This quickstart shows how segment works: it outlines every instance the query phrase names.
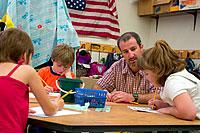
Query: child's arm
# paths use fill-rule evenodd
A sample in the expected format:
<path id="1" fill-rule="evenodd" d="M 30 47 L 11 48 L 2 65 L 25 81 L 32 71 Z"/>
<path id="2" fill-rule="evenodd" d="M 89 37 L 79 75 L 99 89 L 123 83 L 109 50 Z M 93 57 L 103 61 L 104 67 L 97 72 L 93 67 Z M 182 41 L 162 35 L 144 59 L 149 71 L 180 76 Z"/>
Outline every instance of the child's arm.
<path id="1" fill-rule="evenodd" d="M 30 87 L 33 93 L 41 106 L 43 110 L 46 115 L 51 115 L 55 114 L 58 110 L 62 109 L 64 105 L 64 101 L 61 99 L 58 100 L 54 103 L 51 102 L 47 94 L 43 88 L 43 86 L 39 76 L 35 70 L 33 68 L 29 67 L 28 69 L 27 67 L 29 73 L 28 76 L 28 84 Z"/>
<path id="2" fill-rule="evenodd" d="M 185 92 L 175 97 L 173 101 L 174 102 L 174 106 L 172 107 L 163 108 L 158 110 L 159 112 L 172 115 L 178 118 L 189 120 L 194 120 L 196 117 L 196 108 L 191 98 L 187 92 Z"/>

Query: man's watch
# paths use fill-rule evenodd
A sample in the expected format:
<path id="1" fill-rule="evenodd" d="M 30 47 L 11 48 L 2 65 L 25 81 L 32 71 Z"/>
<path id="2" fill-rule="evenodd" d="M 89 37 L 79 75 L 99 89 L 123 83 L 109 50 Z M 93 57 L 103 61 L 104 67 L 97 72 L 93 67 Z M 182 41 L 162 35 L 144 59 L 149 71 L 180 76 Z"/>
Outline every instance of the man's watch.
<path id="1" fill-rule="evenodd" d="M 133 92 L 134 101 L 132 102 L 138 102 L 138 98 L 139 96 L 137 92 L 135 92 L 134 94 Z"/>

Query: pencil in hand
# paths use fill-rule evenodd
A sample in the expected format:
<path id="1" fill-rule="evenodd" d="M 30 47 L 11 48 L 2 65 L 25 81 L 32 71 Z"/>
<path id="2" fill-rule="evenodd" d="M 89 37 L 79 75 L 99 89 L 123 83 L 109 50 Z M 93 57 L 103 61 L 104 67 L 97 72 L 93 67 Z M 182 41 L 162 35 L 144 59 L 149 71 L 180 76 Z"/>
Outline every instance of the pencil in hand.
<path id="1" fill-rule="evenodd" d="M 48 85 L 40 76 L 40 80 L 46 85 L 44 86 L 48 86 Z"/>
<path id="2" fill-rule="evenodd" d="M 53 92 L 53 88 L 50 86 L 40 77 L 40 79 L 45 85 L 45 90 L 48 92 L 46 93 Z"/>
<path id="3" fill-rule="evenodd" d="M 157 88 L 156 86 L 154 94 L 154 98 L 152 99 L 156 100 L 157 94 Z M 152 109 L 156 108 L 155 107 L 154 103 L 152 106 Z"/>

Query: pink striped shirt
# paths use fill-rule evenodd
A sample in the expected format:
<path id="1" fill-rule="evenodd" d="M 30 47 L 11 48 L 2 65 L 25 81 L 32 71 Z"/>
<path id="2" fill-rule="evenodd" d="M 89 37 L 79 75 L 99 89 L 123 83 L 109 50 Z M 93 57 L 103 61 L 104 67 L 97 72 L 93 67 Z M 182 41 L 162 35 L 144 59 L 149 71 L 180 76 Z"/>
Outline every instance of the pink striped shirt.
<path id="1" fill-rule="evenodd" d="M 104 74 L 104 76 L 100 79 L 98 80 L 97 84 L 101 86 L 102 88 L 106 89 L 110 92 L 114 91 L 113 90 L 126 92 L 132 94 L 136 92 L 140 94 L 143 94 L 152 92 L 154 91 L 150 89 L 153 88 L 153 87 L 146 78 L 144 74 L 141 70 L 135 74 L 133 73 L 124 59 L 124 58 L 121 59 L 113 64 Z M 138 86 L 139 78 L 141 78 L 139 85 Z"/>

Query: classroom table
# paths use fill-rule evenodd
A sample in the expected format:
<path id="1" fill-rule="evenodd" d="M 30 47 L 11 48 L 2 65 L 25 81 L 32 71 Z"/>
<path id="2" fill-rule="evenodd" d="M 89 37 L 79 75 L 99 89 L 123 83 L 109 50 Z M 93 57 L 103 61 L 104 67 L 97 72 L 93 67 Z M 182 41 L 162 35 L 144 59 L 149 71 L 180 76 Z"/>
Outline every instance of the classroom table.
<path id="1" fill-rule="evenodd" d="M 152 113 L 140 112 L 129 109 L 127 106 L 129 106 L 132 104 L 112 103 L 106 103 L 107 106 L 111 106 L 111 108 L 110 112 L 97 112 L 93 110 L 95 109 L 90 109 L 90 111 L 84 112 L 81 113 L 83 114 L 73 115 L 68 115 L 64 116 L 52 117 L 45 118 L 29 116 L 28 123 L 29 124 L 41 127 L 52 129 L 59 131 L 70 132 L 106 132 L 139 131 L 183 131 L 200 130 L 200 120 L 189 121 L 178 119 L 172 116 L 168 115 Z M 30 106 L 35 106 L 35 104 L 31 103 Z"/>

